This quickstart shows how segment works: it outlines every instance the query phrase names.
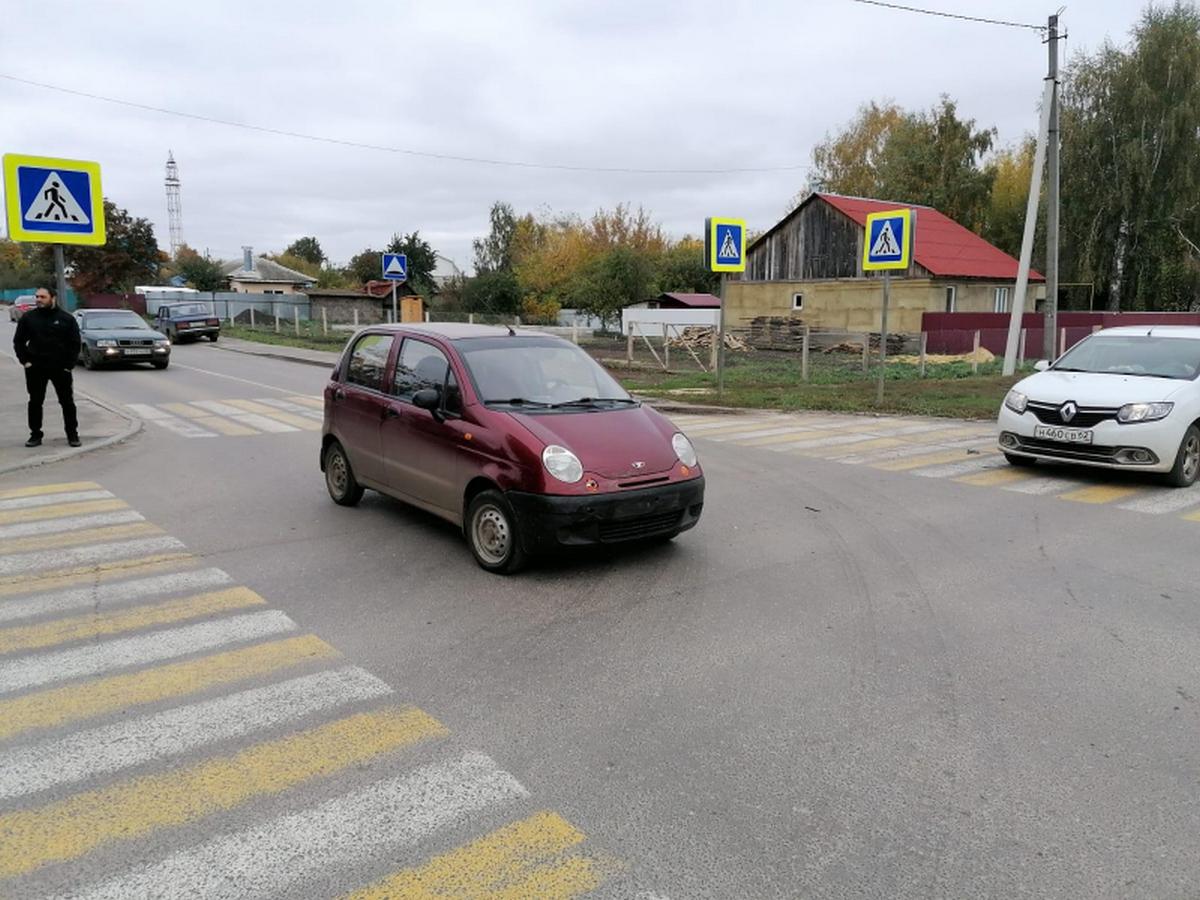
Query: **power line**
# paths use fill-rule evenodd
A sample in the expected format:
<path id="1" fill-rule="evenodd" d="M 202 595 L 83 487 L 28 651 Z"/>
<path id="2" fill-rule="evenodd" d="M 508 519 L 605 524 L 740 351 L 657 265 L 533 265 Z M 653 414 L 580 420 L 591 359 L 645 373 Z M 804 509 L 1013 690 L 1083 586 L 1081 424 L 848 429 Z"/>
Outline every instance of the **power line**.
<path id="1" fill-rule="evenodd" d="M 850 0 L 853 2 L 896 10 L 965 21 L 1032 30 L 1042 32 L 1046 31 L 1046 26 L 980 17 L 915 7 L 877 0 Z"/>
<path id="2" fill-rule="evenodd" d="M 70 95 L 136 109 L 224 126 L 315 142 L 444 161 L 525 169 L 601 173 L 670 175 L 720 175 L 795 171 L 809 168 L 808 164 L 777 166 L 720 168 L 648 168 L 613 166 L 592 166 L 508 160 L 424 151 L 408 148 L 372 144 L 327 136 L 304 133 L 239 122 L 177 110 L 96 94 L 0 73 L 0 79 Z"/>

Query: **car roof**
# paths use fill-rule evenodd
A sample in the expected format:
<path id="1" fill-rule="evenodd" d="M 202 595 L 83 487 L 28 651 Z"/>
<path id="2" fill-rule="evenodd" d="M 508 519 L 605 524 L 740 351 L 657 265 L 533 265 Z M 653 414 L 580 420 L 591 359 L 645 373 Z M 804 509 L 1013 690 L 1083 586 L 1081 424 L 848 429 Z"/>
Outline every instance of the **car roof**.
<path id="1" fill-rule="evenodd" d="M 1189 339 L 1200 339 L 1200 326 L 1168 325 L 1161 325 L 1147 324 L 1134 326 L 1122 326 L 1104 329 L 1096 333 L 1097 336 L 1148 336 Z"/>
<path id="2" fill-rule="evenodd" d="M 506 327 L 477 324 L 445 322 L 446 323 L 404 323 L 373 326 L 372 330 L 379 331 L 406 333 L 436 337 L 451 341 L 474 338 L 510 336 L 510 329 Z M 516 332 L 516 336 L 526 336 L 547 337 L 552 336 L 542 332 L 522 329 Z"/>

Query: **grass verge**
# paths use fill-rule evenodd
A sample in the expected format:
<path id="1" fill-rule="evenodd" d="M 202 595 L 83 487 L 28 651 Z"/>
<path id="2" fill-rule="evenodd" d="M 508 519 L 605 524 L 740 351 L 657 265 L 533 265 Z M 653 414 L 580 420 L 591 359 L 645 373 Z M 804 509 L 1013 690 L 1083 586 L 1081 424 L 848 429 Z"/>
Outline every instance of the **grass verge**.
<path id="1" fill-rule="evenodd" d="M 233 326 L 222 324 L 221 335 L 229 337 L 273 345 L 315 350 L 341 351 L 352 334 L 348 332 L 339 332 L 324 336 L 318 333 L 308 335 L 302 328 L 300 336 L 285 330 L 278 333 L 270 330 L 254 329 L 241 325 Z"/>

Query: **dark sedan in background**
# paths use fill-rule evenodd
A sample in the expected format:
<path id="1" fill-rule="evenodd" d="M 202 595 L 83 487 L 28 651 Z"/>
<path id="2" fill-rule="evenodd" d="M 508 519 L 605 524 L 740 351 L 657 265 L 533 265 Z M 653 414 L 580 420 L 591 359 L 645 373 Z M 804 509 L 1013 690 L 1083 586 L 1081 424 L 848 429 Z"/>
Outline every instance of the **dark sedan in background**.
<path id="1" fill-rule="evenodd" d="M 75 312 L 81 334 L 80 362 L 88 369 L 120 363 L 145 362 L 158 369 L 166 369 L 169 363 L 170 344 L 166 336 L 150 327 L 141 316 L 130 310 L 81 309 Z"/>
<path id="2" fill-rule="evenodd" d="M 196 340 L 203 336 L 214 342 L 218 340 L 220 332 L 220 319 L 208 309 L 205 304 L 194 302 L 182 302 L 178 303 L 164 303 L 159 306 L 155 319 L 155 326 L 175 344 L 185 339 Z"/>

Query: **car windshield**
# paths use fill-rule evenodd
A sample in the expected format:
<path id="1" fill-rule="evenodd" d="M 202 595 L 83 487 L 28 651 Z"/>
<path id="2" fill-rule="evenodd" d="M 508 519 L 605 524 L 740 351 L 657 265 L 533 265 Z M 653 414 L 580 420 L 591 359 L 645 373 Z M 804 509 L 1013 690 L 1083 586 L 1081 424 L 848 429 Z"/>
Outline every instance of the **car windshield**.
<path id="1" fill-rule="evenodd" d="M 187 304 L 169 308 L 172 316 L 184 316 L 207 315 L 209 310 L 202 304 Z"/>
<path id="2" fill-rule="evenodd" d="M 486 403 L 545 408 L 561 405 L 578 406 L 582 405 L 609 406 L 633 402 L 626 391 L 597 363 L 583 350 L 563 340 L 547 336 L 515 336 L 509 337 L 463 339 L 455 343 L 470 373 L 480 397 Z"/>
<path id="3" fill-rule="evenodd" d="M 135 313 L 130 311 L 117 311 L 119 312 L 88 314 L 85 318 L 83 326 L 85 330 L 149 330 L 149 327 L 143 319 Z"/>
<path id="4" fill-rule="evenodd" d="M 1117 336 L 1094 336 L 1078 344 L 1055 363 L 1053 370 L 1178 379 L 1194 379 L 1200 371 L 1200 340 L 1193 339 L 1147 335 L 1121 335 Z"/>

